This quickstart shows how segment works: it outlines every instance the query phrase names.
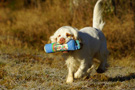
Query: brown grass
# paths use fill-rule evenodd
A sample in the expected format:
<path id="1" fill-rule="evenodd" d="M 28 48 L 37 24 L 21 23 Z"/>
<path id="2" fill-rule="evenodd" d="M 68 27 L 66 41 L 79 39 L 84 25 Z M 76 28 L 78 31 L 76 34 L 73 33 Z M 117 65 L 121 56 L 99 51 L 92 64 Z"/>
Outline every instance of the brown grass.
<path id="1" fill-rule="evenodd" d="M 30 47 L 42 50 L 43 47 L 47 42 L 50 36 L 60 27 L 66 25 L 70 25 L 79 29 L 84 27 L 87 26 L 92 26 L 92 18 L 93 6 L 92 6 L 88 3 L 82 2 L 79 7 L 75 6 L 72 6 L 72 10 L 68 9 L 70 8 L 69 2 L 64 2 L 66 3 L 60 4 L 63 2 L 57 2 L 53 1 L 52 5 L 50 1 L 46 1 L 45 6 L 41 9 L 22 9 L 16 10 L 14 11 L 7 8 L 4 9 L 4 8 L 0 10 L 0 17 L 1 15 L 0 22 L 1 22 L 0 27 L 1 27 L 0 32 L 0 41 L 1 45 L 6 45 L 24 47 Z M 106 23 L 105 27 L 103 31 L 107 39 L 108 47 L 111 53 L 111 55 L 118 57 L 134 54 L 135 46 L 134 48 L 135 40 L 134 22 L 133 20 L 134 16 L 132 11 L 128 10 L 128 13 L 125 14 L 119 17 L 119 15 L 116 16 L 112 14 L 111 10 L 109 15 L 108 12 L 105 13 L 104 18 Z M 90 3 L 93 5 L 93 2 Z M 106 11 L 108 10 L 107 8 Z"/>
<path id="2" fill-rule="evenodd" d="M 134 23 L 132 19 L 133 19 L 133 15 L 131 14 L 130 14 L 123 16 L 122 19 L 116 18 L 118 17 L 113 17 L 113 21 L 112 19 L 109 23 L 108 21 L 105 23 L 109 24 L 105 26 L 104 31 L 107 38 L 108 45 L 109 51 L 110 49 L 111 54 L 118 57 L 125 56 L 132 54 L 134 54 L 134 48 L 135 50 L 134 44 L 135 46 L 135 42 L 134 38 L 135 38 L 134 32 L 135 34 L 134 27 Z"/>

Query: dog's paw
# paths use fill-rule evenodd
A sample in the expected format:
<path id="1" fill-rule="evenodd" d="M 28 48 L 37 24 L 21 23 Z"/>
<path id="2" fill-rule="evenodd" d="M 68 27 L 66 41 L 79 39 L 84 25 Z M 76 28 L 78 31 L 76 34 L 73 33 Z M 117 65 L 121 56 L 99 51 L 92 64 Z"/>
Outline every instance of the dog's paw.
<path id="1" fill-rule="evenodd" d="M 68 77 L 66 81 L 66 83 L 70 84 L 71 83 L 73 82 L 73 77 Z"/>
<path id="2" fill-rule="evenodd" d="M 78 79 L 76 78 L 81 78 L 82 77 L 82 73 L 78 72 L 77 71 L 74 75 L 74 78 Z"/>
<path id="3" fill-rule="evenodd" d="M 99 68 L 95 71 L 97 71 L 97 73 L 104 73 L 106 71 L 104 70 Z"/>

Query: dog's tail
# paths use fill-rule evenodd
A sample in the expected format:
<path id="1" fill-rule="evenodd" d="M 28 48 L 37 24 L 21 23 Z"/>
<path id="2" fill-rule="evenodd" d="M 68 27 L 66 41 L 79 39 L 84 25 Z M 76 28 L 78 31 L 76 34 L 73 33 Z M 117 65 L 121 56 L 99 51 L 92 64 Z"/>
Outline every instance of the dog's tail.
<path id="1" fill-rule="evenodd" d="M 103 3 L 102 0 L 98 0 L 94 8 L 93 19 L 93 27 L 98 29 L 101 30 L 103 29 L 105 23 L 103 22 L 102 17 L 102 11 L 103 13 L 102 4 Z"/>

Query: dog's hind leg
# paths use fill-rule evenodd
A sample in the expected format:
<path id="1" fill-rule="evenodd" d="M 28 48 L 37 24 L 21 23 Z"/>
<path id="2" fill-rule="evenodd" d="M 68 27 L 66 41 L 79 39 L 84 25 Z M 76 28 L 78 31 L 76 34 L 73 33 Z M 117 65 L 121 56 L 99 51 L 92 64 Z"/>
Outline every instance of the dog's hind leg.
<path id="1" fill-rule="evenodd" d="M 107 60 L 108 59 L 104 57 L 100 57 L 100 61 L 101 61 L 99 66 L 97 70 L 97 73 L 104 73 L 106 70 Z"/>
<path id="2" fill-rule="evenodd" d="M 103 44 L 102 46 L 104 47 L 101 48 L 100 53 L 98 57 L 99 61 L 100 59 L 100 64 L 97 70 L 98 73 L 102 73 L 106 71 L 107 62 L 107 58 L 109 53 L 107 49 Z"/>

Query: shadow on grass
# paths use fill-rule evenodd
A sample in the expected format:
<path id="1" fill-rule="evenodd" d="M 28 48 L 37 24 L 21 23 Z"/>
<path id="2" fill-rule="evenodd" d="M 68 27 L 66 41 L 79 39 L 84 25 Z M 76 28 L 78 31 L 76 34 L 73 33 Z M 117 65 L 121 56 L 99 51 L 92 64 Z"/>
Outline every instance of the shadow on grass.
<path id="1" fill-rule="evenodd" d="M 126 76 L 117 76 L 114 78 L 109 78 L 108 81 L 116 82 L 119 81 L 123 82 L 124 81 L 128 80 L 135 79 L 135 73 L 132 73 Z"/>

